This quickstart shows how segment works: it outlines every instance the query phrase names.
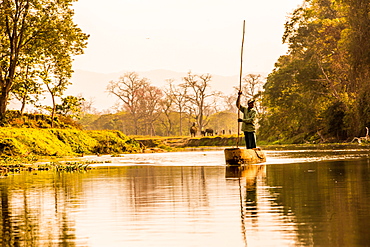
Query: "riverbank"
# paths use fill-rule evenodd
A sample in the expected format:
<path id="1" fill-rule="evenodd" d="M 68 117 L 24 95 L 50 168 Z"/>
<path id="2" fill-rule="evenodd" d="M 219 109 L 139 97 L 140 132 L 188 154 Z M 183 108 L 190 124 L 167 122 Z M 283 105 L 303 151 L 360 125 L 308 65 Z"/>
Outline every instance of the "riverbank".
<path id="1" fill-rule="evenodd" d="M 234 135 L 195 137 L 184 136 L 180 137 L 153 137 L 127 136 L 119 131 L 86 131 L 74 129 L 47 129 L 25 128 L 2 127 L 0 130 L 0 165 L 19 164 L 34 163 L 42 158 L 53 160 L 58 157 L 80 157 L 86 155 L 101 155 L 108 154 L 113 156 L 126 153 L 151 153 L 181 151 L 191 148 L 228 147 L 235 147 L 237 142 L 238 137 Z M 306 149 L 319 149 L 324 146 L 334 149 L 351 147 L 355 148 L 370 147 L 365 144 L 360 144 L 343 143 L 341 144 L 298 144 L 258 145 L 263 149 L 267 150 Z M 239 147 L 244 147 L 244 138 L 239 136 Z"/>
<path id="2" fill-rule="evenodd" d="M 141 151 L 140 144 L 132 138 L 128 137 L 119 131 L 86 131 L 74 129 L 47 129 L 25 128 L 2 127 L 0 130 L 0 153 L 2 158 L 12 158 L 19 157 L 32 160 L 36 156 L 52 156 L 56 157 L 65 156 L 82 156 L 86 154 L 109 154 L 132 153 L 136 153 Z"/>

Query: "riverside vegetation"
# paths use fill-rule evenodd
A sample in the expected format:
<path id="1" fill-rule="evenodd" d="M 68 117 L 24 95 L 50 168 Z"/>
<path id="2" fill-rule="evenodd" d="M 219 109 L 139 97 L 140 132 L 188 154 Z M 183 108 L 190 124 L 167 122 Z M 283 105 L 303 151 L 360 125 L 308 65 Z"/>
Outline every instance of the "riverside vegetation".
<path id="1" fill-rule="evenodd" d="M 27 170 L 31 167 L 23 164 L 32 164 L 44 157 L 65 157 L 70 156 L 74 157 L 79 156 L 95 154 L 95 155 L 108 154 L 136 153 L 141 151 L 140 143 L 119 131 L 111 130 L 80 130 L 72 119 L 54 118 L 54 124 L 59 128 L 49 128 L 51 120 L 50 116 L 25 114 L 22 117 L 12 118 L 0 127 L 0 169 L 2 174 L 11 171 Z M 85 170 L 88 165 L 85 161 L 77 164 L 57 163 L 51 163 L 46 168 L 54 167 L 58 170 L 74 171 L 79 170 Z M 46 167 L 43 166 L 36 169 L 43 169 Z"/>
<path id="2" fill-rule="evenodd" d="M 102 114 L 95 111 L 91 101 L 87 102 L 82 98 L 64 94 L 71 82 L 73 57 L 82 54 L 87 45 L 89 35 L 84 33 L 73 20 L 72 0 L 60 1 L 47 1 L 35 0 L 31 5 L 29 1 L 3 1 L 0 7 L 0 33 L 0 64 L 0 88 L 0 123 L 7 122 L 10 100 L 18 100 L 21 105 L 20 113 L 21 117 L 14 119 L 11 126 L 35 128 L 66 128 L 53 120 L 55 116 L 66 118 L 81 115 L 80 123 L 86 129 L 103 129 L 120 130 L 127 135 L 174 136 L 187 134 L 191 124 L 196 123 L 198 131 L 209 127 L 220 133 L 237 134 L 235 97 L 238 89 L 231 95 L 225 95 L 211 90 L 212 76 L 207 73 L 199 75 L 190 72 L 179 81 L 168 80 L 165 88 L 158 88 L 152 85 L 149 78 L 142 77 L 133 71 L 126 73 L 117 80 L 107 82 L 107 92 L 118 98 L 120 103 L 116 113 Z M 280 56 L 266 80 L 260 75 L 247 75 L 242 78 L 241 88 L 245 99 L 256 99 L 256 108 L 259 114 L 258 140 L 270 143 L 314 143 L 349 142 L 354 139 L 369 142 L 368 129 L 370 125 L 370 82 L 369 78 L 370 70 L 370 7 L 367 1 L 359 0 L 348 1 L 338 0 L 306 0 L 288 16 L 285 26 L 285 31 L 282 40 L 288 47 L 287 54 Z M 52 121 L 48 123 L 43 121 L 31 122 L 23 120 L 26 104 L 43 112 L 49 111 Z M 7 136 L 2 145 L 3 151 L 16 153 L 21 142 Z M 70 150 L 53 149 L 52 155 L 60 155 L 64 152 L 84 153 L 71 144 Z M 46 91 L 53 105 L 47 105 L 41 101 Z M 89 146 L 84 143 L 78 147 L 85 147 L 90 153 L 100 145 Z M 225 81 L 225 85 L 231 84 Z"/>
<path id="3" fill-rule="evenodd" d="M 25 171 L 40 171 L 53 169 L 59 172 L 83 172 L 89 170 L 91 163 L 102 163 L 98 161 L 81 161 L 67 162 L 64 160 L 71 158 L 80 157 L 86 155 L 106 155 L 117 156 L 127 153 L 136 153 L 180 151 L 186 148 L 201 147 L 218 147 L 235 146 L 237 142 L 237 135 L 222 135 L 199 137 L 192 137 L 187 136 L 169 137 L 127 136 L 120 131 L 116 130 L 81 130 L 75 122 L 56 117 L 53 122 L 60 128 L 48 128 L 50 125 L 50 116 L 42 115 L 35 116 L 26 114 L 19 118 L 14 118 L 2 127 L 0 127 L 0 177 L 16 172 Z M 320 148 L 320 145 L 295 144 L 288 147 L 281 143 L 277 143 L 273 146 L 267 146 L 267 143 L 260 142 L 264 149 L 305 148 Z M 244 142 L 243 137 L 239 136 L 239 145 L 243 148 Z M 356 143 L 338 144 L 339 145 L 354 145 L 359 146 Z M 46 156 L 47 163 L 38 161 L 45 160 Z"/>
<path id="4" fill-rule="evenodd" d="M 26 128 L 2 127 L 0 130 L 0 148 L 1 156 L 17 156 L 21 157 L 32 156 L 73 156 L 87 154 L 97 154 L 130 153 L 137 152 L 141 149 L 139 143 L 133 139 L 126 136 L 119 131 L 86 131 L 74 129 L 42 129 Z"/>
<path id="5" fill-rule="evenodd" d="M 187 137 L 169 137 L 165 138 L 147 137 L 130 137 L 117 130 L 81 130 L 77 123 L 71 119 L 65 118 L 55 117 L 53 123 L 57 128 L 49 128 L 51 121 L 51 117 L 46 115 L 40 115 L 24 114 L 20 117 L 18 113 L 10 116 L 0 129 L 0 165 L 8 165 L 7 169 L 16 170 L 26 168 L 21 164 L 37 162 L 41 157 L 66 157 L 70 156 L 74 157 L 86 155 L 99 155 L 108 154 L 114 156 L 126 153 L 154 152 L 171 151 L 178 150 L 185 147 L 204 146 L 226 146 L 233 145 L 236 141 L 236 136 L 224 137 L 217 136 L 200 138 L 200 137 L 191 138 Z M 64 170 L 77 170 L 82 168 L 76 164 L 70 165 Z M 51 163 L 51 166 L 60 168 L 60 164 Z"/>

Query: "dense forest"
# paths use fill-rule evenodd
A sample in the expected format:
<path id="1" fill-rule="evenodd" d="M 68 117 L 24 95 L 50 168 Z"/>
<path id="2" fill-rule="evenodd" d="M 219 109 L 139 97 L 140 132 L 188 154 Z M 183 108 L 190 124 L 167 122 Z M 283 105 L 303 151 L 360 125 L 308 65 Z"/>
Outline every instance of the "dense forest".
<path id="1" fill-rule="evenodd" d="M 70 7 L 73 1 L 48 1 L 42 6 L 36 1 L 3 1 L 0 10 L 0 55 L 0 121 L 3 126 L 38 128 L 77 128 L 91 130 L 119 130 L 128 135 L 173 136 L 190 135 L 189 126 L 196 125 L 198 134 L 210 128 L 214 134 L 237 134 L 237 111 L 235 105 L 237 90 L 231 95 L 225 95 L 221 92 L 211 91 L 212 75 L 208 74 L 197 75 L 190 71 L 179 83 L 169 78 L 164 89 L 153 86 L 149 78 L 144 78 L 135 72 L 128 72 L 115 81 L 106 82 L 108 92 L 118 100 L 116 107 L 104 113 L 94 110 L 93 101 L 88 101 L 80 97 L 64 95 L 72 73 L 73 56 L 82 54 L 87 44 L 88 35 L 83 33 L 73 22 L 73 12 Z M 242 79 L 242 90 L 245 101 L 251 98 L 257 99 L 257 110 L 259 114 L 258 139 L 273 143 L 309 143 L 350 141 L 355 137 L 365 136 L 366 130 L 370 125 L 369 67 L 370 63 L 370 2 L 363 0 L 307 0 L 288 17 L 282 41 L 289 46 L 287 54 L 281 56 L 276 63 L 274 69 L 266 78 L 253 74 L 244 75 Z M 46 122 L 35 120 L 24 112 L 26 105 L 31 106 L 34 112 L 50 115 Z M 8 111 L 7 106 L 11 100 L 21 102 L 19 111 Z M 45 93 L 49 94 L 52 104 L 48 106 L 41 103 Z"/>
<path id="2" fill-rule="evenodd" d="M 285 25 L 285 32 L 282 40 L 290 46 L 287 54 L 280 57 L 276 63 L 273 72 L 269 74 L 267 81 L 264 87 L 263 104 L 266 109 L 266 113 L 261 120 L 260 137 L 272 141 L 293 139 L 297 142 L 312 141 L 350 141 L 356 136 L 365 136 L 366 127 L 370 127 L 370 81 L 369 77 L 370 67 L 370 3 L 366 0 L 313 0 L 307 1 L 293 12 Z"/>

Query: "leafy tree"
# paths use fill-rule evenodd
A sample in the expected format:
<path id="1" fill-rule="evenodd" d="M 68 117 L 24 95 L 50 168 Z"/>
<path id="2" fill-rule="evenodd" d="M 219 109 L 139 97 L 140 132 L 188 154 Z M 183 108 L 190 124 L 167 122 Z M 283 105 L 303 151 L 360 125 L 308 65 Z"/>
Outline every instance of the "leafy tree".
<path id="1" fill-rule="evenodd" d="M 82 112 L 82 108 L 81 110 L 82 105 L 85 100 L 84 98 L 80 98 L 75 96 L 68 96 L 66 97 L 61 99 L 62 101 L 62 103 L 58 105 L 56 105 L 56 110 L 57 114 L 64 116 L 68 116 L 72 118 L 78 118 L 80 113 Z"/>
<path id="2" fill-rule="evenodd" d="M 57 104 L 56 101 L 56 97 L 61 97 L 69 84 L 68 78 L 71 76 L 70 72 L 71 74 L 70 68 L 64 68 L 68 70 L 64 71 L 58 67 L 54 67 L 55 65 L 53 61 L 44 61 L 43 68 L 43 69 L 40 74 L 40 78 L 41 78 L 51 96 L 52 101 L 51 114 L 52 118 L 51 127 L 53 127 L 54 121 L 53 121 L 56 111 Z"/>
<path id="3" fill-rule="evenodd" d="M 24 63 L 21 68 L 21 72 L 16 79 L 17 80 L 12 89 L 12 93 L 17 100 L 20 101 L 21 105 L 20 113 L 23 115 L 25 108 L 27 104 L 35 104 L 37 103 L 42 92 L 42 87 L 40 83 L 37 79 L 37 71 L 28 63 Z"/>
<path id="4" fill-rule="evenodd" d="M 221 135 L 224 134 L 237 133 L 237 127 L 238 127 L 236 119 L 237 119 L 237 115 L 238 114 L 227 111 L 222 111 L 211 115 L 210 117 L 209 126 L 214 129 L 217 133 Z M 235 106 L 235 101 L 234 104 Z"/>
<path id="5" fill-rule="evenodd" d="M 3 118 L 5 113 L 10 94 L 15 87 L 15 84 L 22 81 L 17 79 L 20 75 L 25 62 L 28 58 L 32 58 L 32 68 L 36 70 L 40 70 L 46 61 L 52 61 L 53 67 L 59 68 L 59 71 L 69 72 L 64 74 L 63 79 L 66 80 L 71 76 L 72 56 L 82 54 L 87 42 L 88 35 L 84 34 L 73 22 L 73 11 L 71 7 L 74 0 L 3 0 L 0 5 L 0 108 L 0 118 Z"/>
<path id="6" fill-rule="evenodd" d="M 347 52 L 347 62 L 349 69 L 348 75 L 349 79 L 348 90 L 352 99 L 349 111 L 351 114 L 346 118 L 348 127 L 351 131 L 352 136 L 364 135 L 365 127 L 370 127 L 370 110 L 368 106 L 370 103 L 370 98 L 368 94 L 370 87 L 370 15 L 370 6 L 368 1 L 364 0 L 347 0 L 340 2 L 341 4 L 343 14 L 346 18 L 347 27 L 343 33 L 342 44 Z"/>
<path id="7" fill-rule="evenodd" d="M 296 141 L 305 141 L 315 135 L 319 137 L 324 132 L 336 138 L 342 138 L 347 135 L 342 133 L 349 131 L 351 110 L 356 97 L 353 91 L 349 90 L 351 82 L 348 77 L 349 72 L 348 53 L 345 43 L 345 34 L 348 28 L 346 15 L 343 11 L 343 1 L 313 0 L 304 2 L 308 3 L 295 10 L 286 24 L 283 39 L 289 46 L 289 51 L 287 55 L 281 56 L 275 65 L 275 70 L 268 76 L 263 101 L 268 110 L 261 123 L 263 136 L 267 139 L 272 137 L 282 140 L 300 136 Z M 340 129 L 336 132 L 328 131 L 328 124 L 333 123 L 327 119 L 328 108 L 339 109 L 338 105 L 343 106 L 344 114 L 337 114 L 337 120 L 344 123 L 336 126 Z"/>

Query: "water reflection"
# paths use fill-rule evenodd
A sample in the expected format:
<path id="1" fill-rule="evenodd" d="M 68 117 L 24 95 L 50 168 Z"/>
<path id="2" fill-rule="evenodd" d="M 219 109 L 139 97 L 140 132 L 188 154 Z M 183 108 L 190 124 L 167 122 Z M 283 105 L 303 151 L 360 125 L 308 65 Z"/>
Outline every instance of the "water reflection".
<path id="1" fill-rule="evenodd" d="M 274 203 L 275 198 L 274 194 L 270 193 L 269 189 L 266 185 L 266 165 L 250 165 L 243 167 L 226 167 L 226 178 L 238 179 L 239 187 L 240 205 L 241 227 L 245 246 L 297 246 L 298 244 L 295 225 L 291 223 L 291 218 L 295 218 L 292 214 L 288 217 L 284 214 L 283 207 Z"/>
<path id="2" fill-rule="evenodd" d="M 112 166 L 98 167 L 86 173 L 59 173 L 48 171 L 33 173 L 24 172 L 0 179 L 1 207 L 0 232 L 2 246 L 172 246 L 354 246 L 366 246 L 369 242 L 368 230 L 370 226 L 370 166 L 368 157 L 362 151 L 358 153 L 354 150 L 349 152 L 335 151 L 331 157 L 329 152 L 306 152 L 306 157 L 299 152 L 271 152 L 267 163 L 239 168 L 224 167 L 223 151 L 199 152 L 188 152 L 172 154 L 153 154 L 145 156 L 131 155 L 112 159 Z M 310 162 L 311 155 L 323 158 L 314 162 Z"/>
<path id="3" fill-rule="evenodd" d="M 267 170 L 267 183 L 270 193 L 275 195 L 275 202 L 282 207 L 283 207 L 285 216 L 294 213 L 294 219 L 293 223 L 297 226 L 297 233 L 300 243 L 305 245 L 332 246 L 364 246 L 368 245 L 370 238 L 368 233 L 370 212 L 370 168 L 368 159 L 362 159 L 358 160 L 332 161 L 327 162 L 300 164 L 292 164 L 281 166 L 269 166 Z"/>

